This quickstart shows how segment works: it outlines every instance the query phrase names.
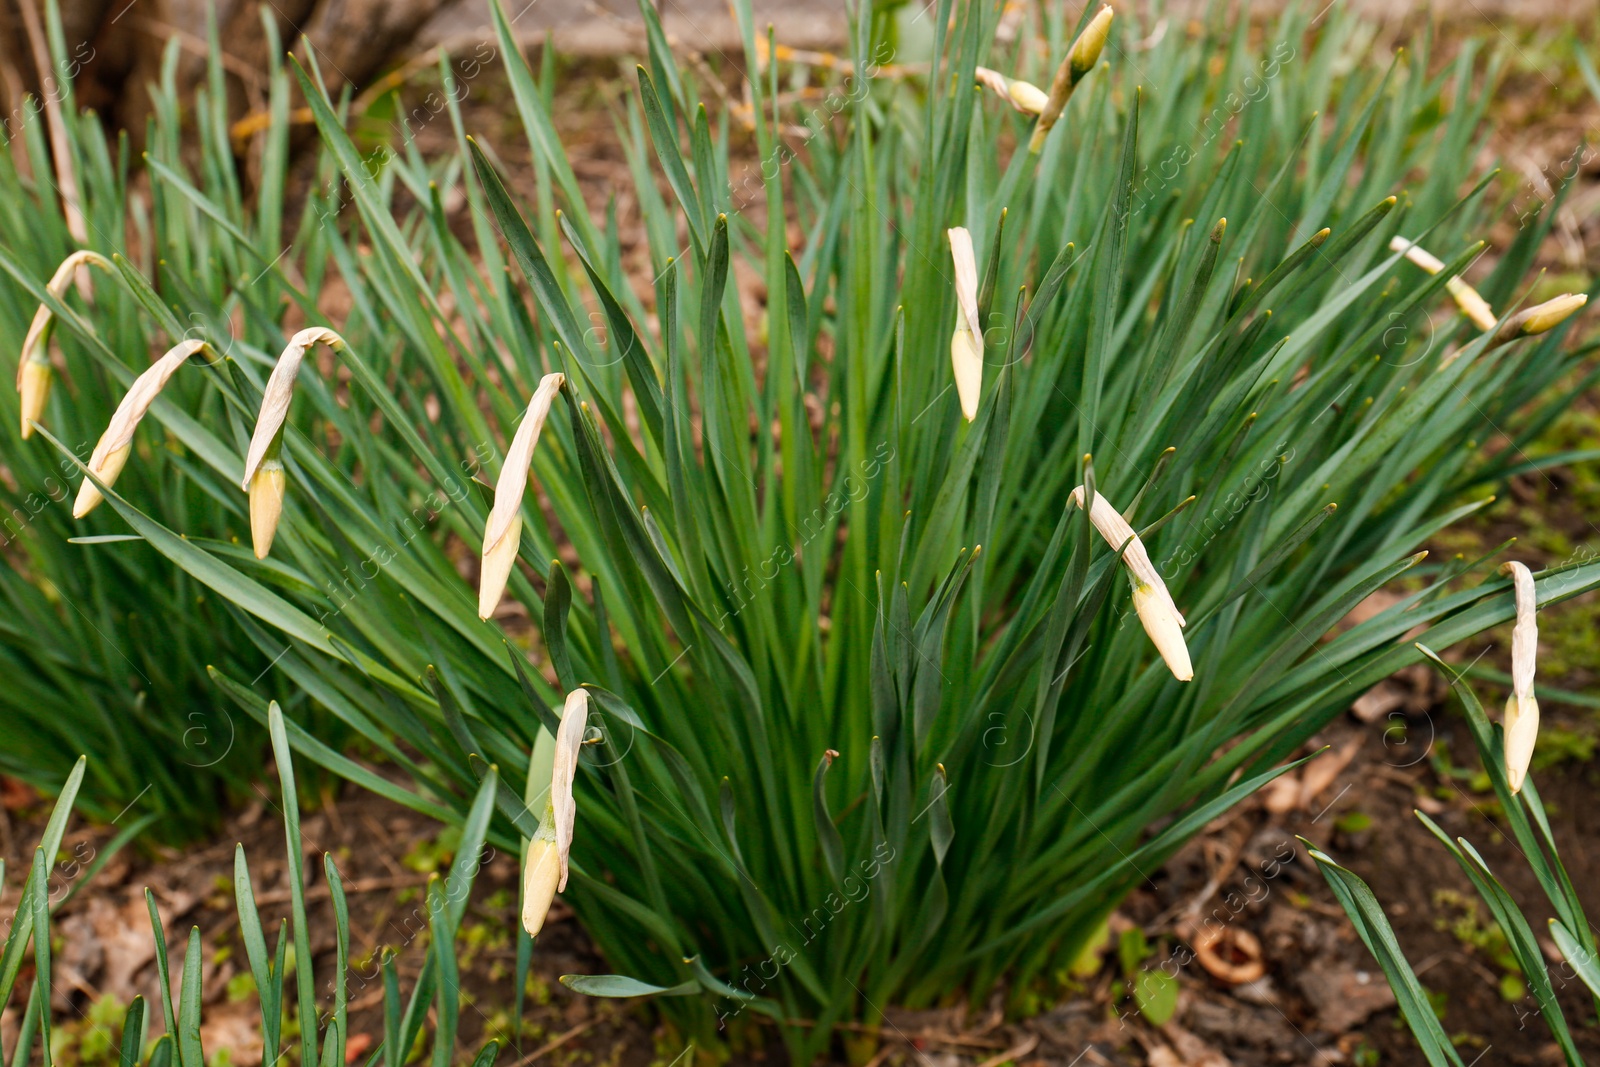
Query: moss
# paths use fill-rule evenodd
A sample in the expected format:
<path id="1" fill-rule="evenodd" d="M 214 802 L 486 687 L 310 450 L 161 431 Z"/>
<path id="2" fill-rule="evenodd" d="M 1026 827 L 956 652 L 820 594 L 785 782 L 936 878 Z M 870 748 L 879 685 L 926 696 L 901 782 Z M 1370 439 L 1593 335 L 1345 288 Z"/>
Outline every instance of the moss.
<path id="1" fill-rule="evenodd" d="M 87 1012 L 70 1022 L 56 1025 L 51 1034 L 51 1059 L 60 1067 L 110 1067 L 118 1062 L 120 1041 L 127 1005 L 112 995 L 103 995 L 90 1003 Z"/>
<path id="2" fill-rule="evenodd" d="M 423 838 L 414 842 L 401 861 L 403 865 L 419 873 L 428 874 L 437 872 L 448 864 L 460 842 L 460 827 L 447 825 L 435 838 Z"/>
<path id="3" fill-rule="evenodd" d="M 1447 932 L 1471 954 L 1479 954 L 1494 964 L 1502 972 L 1502 976 L 1520 976 L 1522 972 L 1506 936 L 1498 923 L 1484 918 L 1477 900 L 1452 890 L 1442 889 L 1435 891 L 1432 898 L 1436 912 L 1435 925 L 1437 929 Z"/>

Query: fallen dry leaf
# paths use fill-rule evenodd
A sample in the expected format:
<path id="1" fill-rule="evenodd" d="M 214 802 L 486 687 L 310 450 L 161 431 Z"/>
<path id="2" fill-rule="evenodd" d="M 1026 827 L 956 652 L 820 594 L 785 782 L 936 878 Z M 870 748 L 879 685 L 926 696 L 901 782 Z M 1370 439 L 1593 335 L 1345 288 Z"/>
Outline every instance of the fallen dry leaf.
<path id="1" fill-rule="evenodd" d="M 356 1063 L 371 1050 L 373 1043 L 373 1038 L 371 1034 L 364 1032 L 358 1032 L 350 1035 L 346 1043 L 345 1056 L 346 1065 Z"/>
<path id="2" fill-rule="evenodd" d="M 140 971 L 154 960 L 155 948 L 147 907 L 142 897 L 131 896 L 119 907 L 110 897 L 91 895 L 85 901 L 86 916 L 103 951 L 103 967 L 98 983 L 101 993 L 115 997 L 119 1002 L 129 1003 L 136 994 L 147 991 L 137 980 Z"/>
<path id="3" fill-rule="evenodd" d="M 238 1002 L 225 1002 L 208 1007 L 203 1016 L 201 1028 L 201 1044 L 209 1060 L 214 1059 L 220 1050 L 227 1049 L 229 1053 L 229 1062 L 237 1067 L 249 1067 L 260 1064 L 262 1059 L 262 1047 L 259 1009 L 252 997 Z"/>
<path id="4" fill-rule="evenodd" d="M 1401 708 L 1407 703 L 1406 695 L 1392 682 L 1386 679 L 1364 693 L 1351 705 L 1350 712 L 1361 722 L 1371 724 L 1379 721 L 1391 712 Z"/>
<path id="5" fill-rule="evenodd" d="M 1316 1012 L 1322 1029 L 1329 1033 L 1344 1033 L 1361 1025 L 1371 1014 L 1394 1006 L 1395 998 L 1381 972 L 1367 970 L 1336 960 L 1324 958 L 1314 960 L 1298 972 L 1297 983 Z"/>
<path id="6" fill-rule="evenodd" d="M 1298 803 L 1301 791 L 1298 775 L 1291 772 L 1280 776 L 1268 784 L 1262 791 L 1263 805 L 1269 813 L 1283 815 L 1293 810 Z"/>
<path id="7" fill-rule="evenodd" d="M 1301 809 L 1308 809 L 1319 794 L 1335 781 L 1337 777 L 1352 761 L 1360 750 L 1361 740 L 1357 738 L 1349 741 L 1338 750 L 1327 752 L 1315 759 L 1303 769 L 1301 780 L 1301 787 L 1298 805 Z"/>

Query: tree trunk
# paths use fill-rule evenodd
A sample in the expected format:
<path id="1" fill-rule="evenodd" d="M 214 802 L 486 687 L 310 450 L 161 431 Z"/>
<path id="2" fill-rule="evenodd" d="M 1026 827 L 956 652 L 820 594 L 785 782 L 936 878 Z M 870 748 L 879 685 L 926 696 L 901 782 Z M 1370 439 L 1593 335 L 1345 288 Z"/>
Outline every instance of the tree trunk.
<path id="1" fill-rule="evenodd" d="M 59 94 L 62 76 L 72 81 L 75 107 L 92 109 L 112 128 L 126 129 L 137 146 L 152 104 L 146 87 L 159 79 L 162 50 L 171 38 L 179 41 L 178 84 L 183 99 L 205 75 L 208 18 L 214 14 L 230 84 L 229 113 L 236 116 L 265 105 L 266 73 L 270 67 L 262 10 L 274 21 L 282 44 L 307 62 L 301 35 L 309 39 L 311 54 L 334 96 L 348 83 L 357 93 L 406 52 L 427 21 L 456 0 L 277 0 L 261 5 L 244 0 L 59 0 L 66 55 L 62 71 L 53 71 L 43 41 L 30 34 L 22 4 L 32 4 L 36 27 L 45 26 L 44 0 L 0 0 L 0 104 L 5 108 L 7 138 L 20 129 L 23 96 L 30 93 L 40 100 Z"/>

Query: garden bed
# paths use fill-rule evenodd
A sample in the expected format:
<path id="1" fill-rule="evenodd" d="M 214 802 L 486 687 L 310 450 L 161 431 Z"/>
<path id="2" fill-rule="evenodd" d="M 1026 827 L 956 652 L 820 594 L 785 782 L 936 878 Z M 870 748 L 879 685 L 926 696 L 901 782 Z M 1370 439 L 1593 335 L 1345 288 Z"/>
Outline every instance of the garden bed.
<path id="1" fill-rule="evenodd" d="M 1493 829 L 1493 797 L 1481 788 L 1461 714 L 1448 701 L 1370 724 L 1348 715 L 1315 741 L 1329 750 L 1316 763 L 1215 823 L 1150 878 L 1116 914 L 1113 933 L 1139 928 L 1155 953 L 1141 966 L 1160 966 L 1187 943 L 1179 930 L 1210 925 L 1245 931 L 1259 942 L 1264 978 L 1239 985 L 1217 978 L 1197 961 L 1177 968 L 1181 993 L 1171 1021 L 1155 1028 L 1135 1009 L 1115 946 L 1092 975 L 1040 984 L 1023 1016 L 1007 1018 L 997 999 L 984 1008 L 898 1013 L 878 1033 L 882 1063 L 966 1067 L 1006 1056 L 1019 1065 L 1099 1064 L 1208 1067 L 1332 1063 L 1403 1065 L 1423 1062 L 1378 971 L 1296 838 L 1304 835 L 1371 883 L 1466 1060 L 1484 1052 L 1515 1065 L 1554 1062 L 1531 1014 L 1537 1008 L 1496 957 L 1503 950 L 1464 876 L 1411 813 L 1419 805 L 1451 832 L 1470 837 L 1518 899 L 1536 899 L 1537 888 L 1511 841 Z M 213 841 L 188 850 L 116 857 L 61 913 L 60 1054 L 61 1067 L 110 1065 L 125 1003 L 155 989 L 154 955 L 142 889 L 153 888 L 176 952 L 191 925 L 199 927 L 205 947 L 205 1049 L 214 1064 L 259 1065 L 258 1007 L 239 941 L 232 889 L 233 845 L 243 843 L 256 874 L 257 900 L 269 929 L 290 912 L 276 795 L 262 790 Z M 347 883 L 352 934 L 350 1049 L 368 1051 L 384 1025 L 373 961 L 382 945 L 395 948 L 403 988 L 413 982 L 428 949 L 421 893 L 430 875 L 449 864 L 453 834 L 370 793 L 344 786 L 305 806 L 301 830 L 308 854 L 332 851 Z M 559 976 L 605 969 L 570 912 L 558 904 L 535 948 L 521 1031 L 501 1063 L 646 1065 L 672 1062 L 685 1043 L 652 1020 L 647 1009 L 579 996 L 559 985 Z M 462 1047 L 469 1050 L 498 1035 L 511 1046 L 517 858 L 494 853 L 484 861 L 462 930 Z M 1543 776 L 1561 850 L 1588 906 L 1600 909 L 1600 815 L 1592 804 L 1598 768 L 1590 760 L 1569 760 Z M 6 869 L 20 869 L 49 804 L 13 782 L 5 791 L 11 838 Z M 74 827 L 64 852 L 86 864 L 115 832 L 111 827 Z M 739 1060 L 784 1062 L 781 1046 L 759 1025 L 744 1032 Z M 315 882 L 308 896 L 313 931 L 333 929 L 326 887 Z M 334 958 L 331 933 L 313 944 L 319 978 L 325 981 Z M 1590 1018 L 1584 996 L 1574 987 L 1561 996 L 1570 1018 Z M 1600 1054 L 1600 1031 L 1579 1027 L 1580 1048 Z M 1558 730 L 1591 721 L 1551 709 Z M 4 1019 L 9 1043 L 15 1008 Z"/>

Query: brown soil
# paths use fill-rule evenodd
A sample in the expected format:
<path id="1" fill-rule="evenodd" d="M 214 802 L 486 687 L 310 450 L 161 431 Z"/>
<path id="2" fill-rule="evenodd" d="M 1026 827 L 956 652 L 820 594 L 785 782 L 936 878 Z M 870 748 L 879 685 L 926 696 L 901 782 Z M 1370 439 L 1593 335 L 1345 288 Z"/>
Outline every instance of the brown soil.
<path id="1" fill-rule="evenodd" d="M 1465 876 L 1411 814 L 1421 805 L 1450 833 L 1471 839 L 1541 932 L 1549 911 L 1514 843 L 1497 829 L 1492 795 L 1473 791 L 1470 739 L 1457 710 L 1437 705 L 1421 715 L 1366 724 L 1346 716 L 1312 743 L 1327 753 L 1207 829 L 1131 897 L 1113 919 L 1113 932 L 1138 926 L 1157 952 L 1144 966 L 1169 964 L 1182 989 L 1176 1014 L 1161 1028 L 1141 1019 L 1113 950 L 1095 976 L 1032 996 L 1028 1017 L 1005 1017 L 996 998 L 985 1011 L 894 1013 L 881 1035 L 880 1064 L 972 1065 L 1004 1055 L 1019 1064 L 1238 1065 L 1424 1062 L 1398 1017 L 1386 984 L 1295 838 L 1310 838 L 1371 884 L 1467 1062 L 1482 1053 L 1516 1065 L 1558 1061 L 1531 997 L 1510 995 L 1492 944 L 1477 943 L 1489 921 Z M 158 991 L 143 886 L 154 890 L 175 972 L 191 925 L 202 931 L 207 1056 L 226 1046 L 235 1067 L 260 1063 L 257 1001 L 236 979 L 247 971 L 232 894 L 233 844 L 243 842 L 267 930 L 289 914 L 284 843 L 276 793 L 261 792 L 211 845 L 182 852 L 118 856 L 57 914 L 57 1019 L 79 1039 L 101 1024 L 91 1005 L 105 996 L 124 1004 L 139 993 L 154 1007 Z M 332 852 L 347 886 L 351 913 L 351 1046 L 368 1050 L 383 1032 L 376 949 L 393 948 L 407 995 L 429 947 L 420 889 L 451 858 L 437 826 L 378 797 L 347 787 L 305 806 L 303 826 L 315 971 L 324 991 L 333 965 L 333 919 L 319 853 Z M 559 902 L 536 948 L 521 1031 L 501 1064 L 670 1062 L 681 1044 L 640 1007 L 578 996 L 558 984 L 560 974 L 604 972 L 604 963 Z M 464 997 L 458 1063 L 493 1036 L 511 1046 L 517 858 L 496 853 L 482 865 L 460 937 Z M 1592 913 L 1600 913 L 1600 816 L 1593 808 L 1596 766 L 1585 762 L 1540 777 L 1567 867 Z M 1264 967 L 1263 977 L 1240 985 L 1216 976 L 1185 949 L 1207 927 L 1248 935 L 1226 962 Z M 7 869 L 22 870 L 49 803 L 9 786 L 12 816 Z M 110 827 L 74 827 L 51 885 L 66 891 L 115 830 Z M 1600 1055 L 1593 1003 L 1575 984 L 1561 991 L 1561 1002 L 1585 1054 Z M 784 1061 L 776 1041 L 756 1060 Z M 16 1024 L 14 1006 L 2 1021 L 8 1042 Z M 70 1047 L 59 1063 L 78 1064 Z"/>

